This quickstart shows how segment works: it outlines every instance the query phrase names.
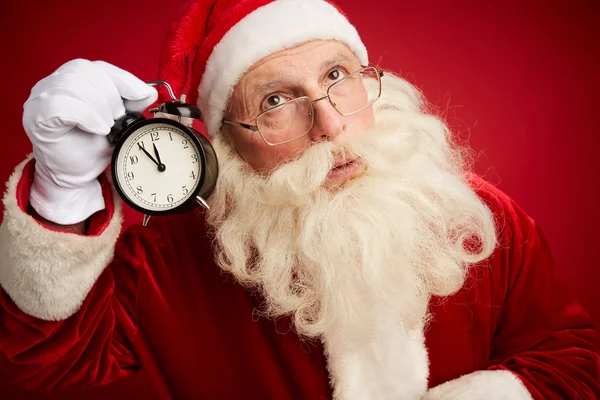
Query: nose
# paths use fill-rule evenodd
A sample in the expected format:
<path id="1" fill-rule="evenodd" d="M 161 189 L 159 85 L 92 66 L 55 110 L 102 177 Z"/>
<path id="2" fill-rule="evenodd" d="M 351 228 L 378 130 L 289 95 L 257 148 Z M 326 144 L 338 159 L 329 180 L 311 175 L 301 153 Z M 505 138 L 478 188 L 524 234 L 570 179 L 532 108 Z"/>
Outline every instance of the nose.
<path id="1" fill-rule="evenodd" d="M 344 117 L 336 111 L 330 102 L 328 97 L 324 96 L 313 102 L 314 116 L 314 121 L 313 126 L 309 134 L 312 141 L 332 140 L 334 139 L 345 130 L 345 124 Z"/>

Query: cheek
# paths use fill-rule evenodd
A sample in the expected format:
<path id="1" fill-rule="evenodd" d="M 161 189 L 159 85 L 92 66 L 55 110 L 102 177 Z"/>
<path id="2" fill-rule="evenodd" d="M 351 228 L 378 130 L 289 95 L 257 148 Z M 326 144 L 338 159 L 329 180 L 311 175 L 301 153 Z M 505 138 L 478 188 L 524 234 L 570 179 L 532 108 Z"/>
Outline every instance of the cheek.
<path id="1" fill-rule="evenodd" d="M 372 105 L 366 109 L 353 116 L 347 125 L 349 129 L 347 131 L 346 136 L 353 137 L 357 136 L 363 133 L 372 129 L 375 125 L 375 120 L 374 111 Z"/>
<path id="2" fill-rule="evenodd" d="M 269 146 L 258 136 L 239 145 L 238 150 L 243 158 L 247 161 L 250 166 L 257 171 L 267 173 L 272 171 L 282 164 L 290 161 L 298 156 L 305 149 L 310 145 L 308 138 L 301 138 L 287 144 L 278 146 Z"/>
<path id="3" fill-rule="evenodd" d="M 359 115 L 364 113 L 364 115 L 362 118 L 362 127 L 365 129 L 372 129 L 375 125 L 375 118 L 373 106 L 371 104 L 371 106 L 364 110 L 363 112 L 359 113 Z"/>

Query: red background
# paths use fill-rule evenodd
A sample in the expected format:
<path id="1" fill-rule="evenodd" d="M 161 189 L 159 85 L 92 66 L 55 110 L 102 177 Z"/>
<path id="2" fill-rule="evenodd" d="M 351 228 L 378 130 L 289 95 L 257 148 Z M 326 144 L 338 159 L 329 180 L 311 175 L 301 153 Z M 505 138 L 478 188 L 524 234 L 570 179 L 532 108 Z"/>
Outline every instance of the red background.
<path id="1" fill-rule="evenodd" d="M 443 1 L 428 0 L 419 2 L 338 0 L 361 34 L 374 63 L 397 72 L 422 89 L 430 101 L 443 112 L 455 132 L 469 143 L 478 155 L 475 169 L 514 198 L 542 226 L 566 277 L 596 321 L 600 321 L 600 264 L 597 259 L 600 235 L 598 144 L 598 95 L 600 91 L 600 1 L 541 2 L 489 1 Z M 2 1 L 0 20 L 3 60 L 0 66 L 3 123 L 0 151 L 0 180 L 6 181 L 12 169 L 32 149 L 21 127 L 22 105 L 34 84 L 66 61 L 75 58 L 102 59 L 128 70 L 144 80 L 156 79 L 158 54 L 168 23 L 175 15 L 183 0 L 108 0 L 92 2 L 60 0 L 46 1 Z M 134 394 L 140 398 L 152 397 L 144 371 L 132 378 L 86 394 L 85 398 L 123 397 Z M 0 389 L 1 398 L 66 398 L 63 394 L 27 396 L 14 390 Z M 138 220 L 139 216 L 129 212 L 128 221 Z M 76 393 L 73 398 L 82 398 L 84 393 Z"/>

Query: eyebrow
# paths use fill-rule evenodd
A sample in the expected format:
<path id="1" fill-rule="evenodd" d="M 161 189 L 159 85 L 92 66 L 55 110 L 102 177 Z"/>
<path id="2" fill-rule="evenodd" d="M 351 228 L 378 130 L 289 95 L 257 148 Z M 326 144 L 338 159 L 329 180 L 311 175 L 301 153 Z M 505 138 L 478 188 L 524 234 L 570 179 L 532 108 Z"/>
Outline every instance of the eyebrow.
<path id="1" fill-rule="evenodd" d="M 267 93 L 275 88 L 284 86 L 290 84 L 290 82 L 280 78 L 269 80 L 264 82 L 259 85 L 253 87 L 251 91 L 251 97 L 254 101 L 258 97 L 263 95 L 263 94 Z M 346 55 L 338 54 L 325 60 L 321 64 L 320 69 L 321 71 L 326 70 L 338 64 L 353 61 L 353 57 Z"/>

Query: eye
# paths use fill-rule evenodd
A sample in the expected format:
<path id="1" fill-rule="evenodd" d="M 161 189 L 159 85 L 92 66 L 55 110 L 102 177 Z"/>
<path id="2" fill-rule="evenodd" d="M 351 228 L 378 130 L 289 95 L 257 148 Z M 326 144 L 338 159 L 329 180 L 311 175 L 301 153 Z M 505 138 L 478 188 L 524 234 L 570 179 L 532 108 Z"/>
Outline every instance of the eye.
<path id="1" fill-rule="evenodd" d="M 341 67 L 336 67 L 336 68 L 328 72 L 327 77 L 327 79 L 334 83 L 345 77 L 346 75 L 344 71 Z"/>
<path id="2" fill-rule="evenodd" d="M 264 112 L 265 111 L 272 108 L 282 104 L 289 100 L 289 98 L 287 98 L 280 94 L 272 94 L 268 96 L 267 96 L 263 102 L 261 108 Z"/>

